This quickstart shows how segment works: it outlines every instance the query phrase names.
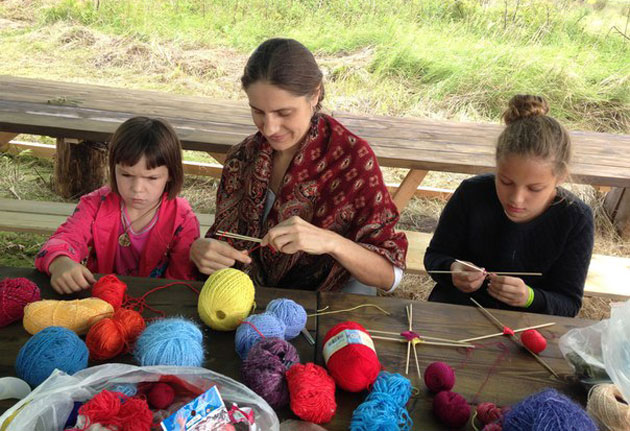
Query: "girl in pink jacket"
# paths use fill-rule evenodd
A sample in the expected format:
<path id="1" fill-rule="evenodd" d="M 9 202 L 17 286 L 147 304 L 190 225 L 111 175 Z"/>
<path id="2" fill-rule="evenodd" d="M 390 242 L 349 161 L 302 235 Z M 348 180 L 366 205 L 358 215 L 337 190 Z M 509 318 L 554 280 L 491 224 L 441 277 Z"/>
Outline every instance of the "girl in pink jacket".
<path id="1" fill-rule="evenodd" d="M 200 236 L 199 223 L 188 202 L 183 198 L 177 197 L 183 183 L 182 151 L 180 142 L 171 126 L 164 120 L 141 117 L 134 117 L 121 124 L 112 137 L 109 156 L 110 184 L 82 197 L 74 212 L 57 230 L 42 247 L 35 259 L 36 268 L 51 275 L 51 285 L 58 293 L 70 293 L 85 289 L 95 282 L 93 272 L 145 277 L 162 277 L 174 279 L 194 279 L 197 271 L 189 259 L 190 244 Z"/>

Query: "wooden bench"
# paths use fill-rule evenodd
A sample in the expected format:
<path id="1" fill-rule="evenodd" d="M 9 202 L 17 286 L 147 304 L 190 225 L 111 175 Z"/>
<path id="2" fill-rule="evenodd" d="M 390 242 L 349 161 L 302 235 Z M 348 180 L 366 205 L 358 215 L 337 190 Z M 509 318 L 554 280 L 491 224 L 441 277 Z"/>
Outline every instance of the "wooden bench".
<path id="1" fill-rule="evenodd" d="M 57 228 L 73 211 L 76 205 L 71 203 L 20 200 L 0 198 L 0 231 L 10 231 L 25 232 L 51 235 Z M 585 290 L 587 295 L 621 298 L 630 297 L 630 290 L 627 286 L 627 280 L 630 280 L 630 259 L 600 255 L 593 255 L 589 269 Z M 409 248 L 407 258 L 407 272 L 413 274 L 426 274 L 423 262 L 425 251 L 433 235 L 428 233 L 409 231 L 404 231 L 409 241 Z M 197 213 L 197 217 L 200 221 L 202 234 L 210 227 L 214 220 L 214 214 Z"/>

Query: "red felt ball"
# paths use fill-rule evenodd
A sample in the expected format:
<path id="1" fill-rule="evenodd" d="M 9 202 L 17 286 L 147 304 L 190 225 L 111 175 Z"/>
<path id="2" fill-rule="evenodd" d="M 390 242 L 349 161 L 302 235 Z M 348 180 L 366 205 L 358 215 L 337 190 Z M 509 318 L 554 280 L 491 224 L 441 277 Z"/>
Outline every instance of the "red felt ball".
<path id="1" fill-rule="evenodd" d="M 485 402 L 478 405 L 476 409 L 477 413 L 477 417 L 483 424 L 487 424 L 495 422 L 503 417 L 503 411 L 493 403 L 489 402 Z"/>
<path id="2" fill-rule="evenodd" d="M 372 339 L 366 329 L 356 322 L 348 321 L 336 325 L 328 331 L 323 340 L 325 362 L 330 374 L 338 385 L 346 391 L 357 392 L 368 389 L 375 381 L 382 367 L 377 356 Z M 328 357 L 326 352 L 333 352 Z M 341 348 L 334 350 L 335 345 Z"/>
<path id="3" fill-rule="evenodd" d="M 301 419 L 318 424 L 328 422 L 332 419 L 336 411 L 337 405 L 335 399 L 335 382 L 328 374 L 324 368 L 313 363 L 302 364 L 296 363 L 287 371 L 286 376 L 289 393 L 291 410 Z"/>
<path id="4" fill-rule="evenodd" d="M 455 382 L 455 375 L 453 369 L 447 364 L 443 362 L 433 362 L 425 369 L 424 376 L 424 380 L 427 387 L 433 392 L 447 391 L 453 389 Z"/>
<path id="5" fill-rule="evenodd" d="M 521 340 L 524 345 L 533 352 L 537 354 L 546 349 L 547 343 L 546 339 L 535 329 L 529 329 L 531 330 L 524 331 L 521 335 Z"/>
<path id="6" fill-rule="evenodd" d="M 449 391 L 441 391 L 435 396 L 433 404 L 433 411 L 436 417 L 445 425 L 452 428 L 459 428 L 466 424 L 470 416 L 470 408 L 464 397 L 457 393 Z"/>
<path id="7" fill-rule="evenodd" d="M 151 387 L 147 397 L 150 406 L 154 408 L 159 410 L 164 409 L 170 406 L 174 399 L 175 393 L 173 388 L 169 385 L 165 383 L 159 382 Z"/>
<path id="8" fill-rule="evenodd" d="M 111 304 L 115 311 L 122 306 L 127 287 L 128 286 L 113 274 L 102 276 L 92 287 L 92 296 L 99 298 Z"/>
<path id="9" fill-rule="evenodd" d="M 40 291 L 35 283 L 25 278 L 7 278 L 0 281 L 0 327 L 3 327 L 23 318 L 25 306 L 30 303 L 41 300 Z"/>

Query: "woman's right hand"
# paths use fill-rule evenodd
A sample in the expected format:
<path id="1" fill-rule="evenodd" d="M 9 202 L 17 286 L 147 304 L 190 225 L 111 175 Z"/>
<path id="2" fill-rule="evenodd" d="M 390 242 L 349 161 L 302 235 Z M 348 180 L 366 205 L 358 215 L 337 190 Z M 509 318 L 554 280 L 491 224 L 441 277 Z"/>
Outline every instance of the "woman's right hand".
<path id="1" fill-rule="evenodd" d="M 190 252 L 190 259 L 197 267 L 200 272 L 208 275 L 220 269 L 231 267 L 238 261 L 244 264 L 251 264 L 251 259 L 245 250 L 241 251 L 234 248 L 226 242 L 210 238 L 200 238 L 193 242 Z"/>
<path id="2" fill-rule="evenodd" d="M 454 271 L 452 278 L 453 285 L 461 291 L 465 293 L 470 293 L 479 289 L 487 275 L 485 271 L 476 270 L 459 262 L 453 262 L 450 267 L 450 271 Z"/>
<path id="3" fill-rule="evenodd" d="M 89 288 L 96 280 L 90 270 L 66 256 L 59 256 L 53 260 L 49 266 L 49 271 L 51 275 L 51 285 L 56 292 L 60 294 L 69 294 Z"/>

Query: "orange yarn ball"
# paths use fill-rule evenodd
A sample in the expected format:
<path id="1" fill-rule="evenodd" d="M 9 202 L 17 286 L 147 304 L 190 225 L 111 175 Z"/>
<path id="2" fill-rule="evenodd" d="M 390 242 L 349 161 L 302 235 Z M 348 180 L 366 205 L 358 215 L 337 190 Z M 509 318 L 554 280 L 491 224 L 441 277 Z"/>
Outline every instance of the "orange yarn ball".
<path id="1" fill-rule="evenodd" d="M 103 300 L 111 304 L 115 310 L 119 309 L 122 305 L 126 291 L 127 285 L 119 279 L 113 274 L 102 276 L 92 287 L 92 296 Z"/>
<path id="2" fill-rule="evenodd" d="M 86 343 L 92 360 L 106 360 L 114 357 L 122 353 L 126 353 L 146 326 L 144 319 L 138 312 L 122 308 L 117 310 L 111 318 L 102 319 L 91 327 L 86 337 Z"/>

